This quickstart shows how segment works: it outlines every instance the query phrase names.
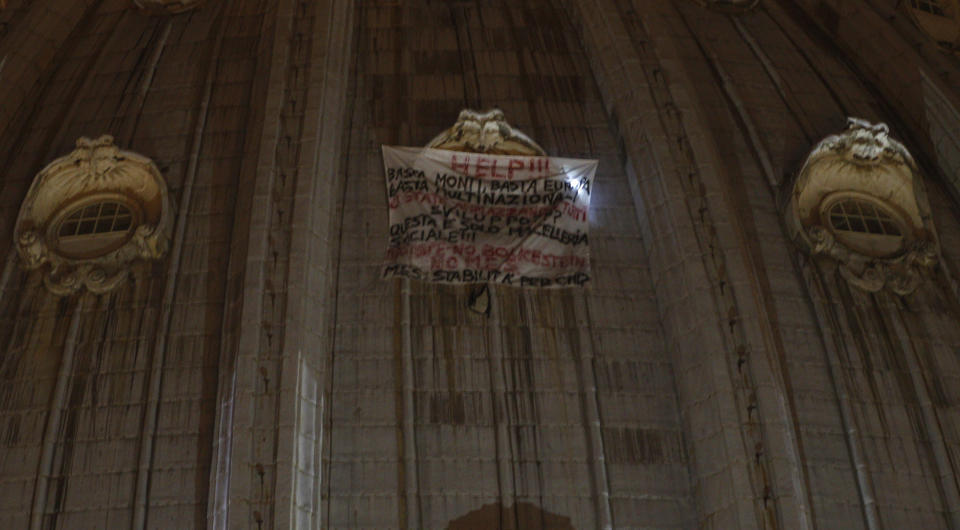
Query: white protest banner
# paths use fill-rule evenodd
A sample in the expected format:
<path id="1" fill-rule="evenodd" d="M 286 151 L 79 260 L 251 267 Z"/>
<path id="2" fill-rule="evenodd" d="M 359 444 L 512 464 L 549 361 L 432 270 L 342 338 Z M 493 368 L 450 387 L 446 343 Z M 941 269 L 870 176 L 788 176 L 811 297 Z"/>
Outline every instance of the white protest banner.
<path id="1" fill-rule="evenodd" d="M 402 276 L 425 281 L 448 283 L 487 282 L 519 286 L 542 287 L 582 286 L 589 280 L 588 213 L 591 187 L 598 161 L 547 157 L 492 155 L 423 148 L 383 146 L 389 213 L 390 241 L 383 278 Z"/>

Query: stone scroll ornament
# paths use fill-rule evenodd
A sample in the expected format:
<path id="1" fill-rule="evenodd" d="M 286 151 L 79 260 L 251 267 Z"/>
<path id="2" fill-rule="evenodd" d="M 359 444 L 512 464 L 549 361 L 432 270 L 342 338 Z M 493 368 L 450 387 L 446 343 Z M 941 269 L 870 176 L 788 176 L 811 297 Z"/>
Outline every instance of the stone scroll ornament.
<path id="1" fill-rule="evenodd" d="M 428 282 L 458 284 L 496 284 L 526 287 L 558 287 L 581 286 L 589 281 L 588 212 L 591 187 L 598 161 L 548 157 L 534 141 L 508 124 L 499 110 L 482 113 L 464 109 L 455 124 L 432 140 L 426 148 L 383 146 L 389 217 L 389 243 L 383 277 L 406 277 Z"/>
<path id="2" fill-rule="evenodd" d="M 939 246 L 917 165 L 904 145 L 890 137 L 888 126 L 849 117 L 847 131 L 823 139 L 808 156 L 793 186 L 785 212 L 787 226 L 793 239 L 810 255 L 827 259 L 836 264 L 841 275 L 851 284 L 866 291 L 875 292 L 886 289 L 901 295 L 912 293 L 939 262 Z"/>
<path id="3" fill-rule="evenodd" d="M 201 6 L 203 0 L 134 0 L 135 5 L 143 11 L 149 14 L 177 14 L 189 11 L 197 8 Z"/>
<path id="4" fill-rule="evenodd" d="M 131 265 L 138 260 L 157 260 L 165 256 L 172 231 L 173 213 L 166 183 L 151 159 L 115 147 L 112 137 L 105 135 L 96 139 L 80 138 L 71 153 L 55 160 L 41 170 L 35 178 L 20 209 L 15 228 L 16 247 L 26 270 L 42 270 L 45 284 L 52 293 L 63 296 L 86 289 L 94 293 L 104 293 L 116 288 L 127 278 Z"/>

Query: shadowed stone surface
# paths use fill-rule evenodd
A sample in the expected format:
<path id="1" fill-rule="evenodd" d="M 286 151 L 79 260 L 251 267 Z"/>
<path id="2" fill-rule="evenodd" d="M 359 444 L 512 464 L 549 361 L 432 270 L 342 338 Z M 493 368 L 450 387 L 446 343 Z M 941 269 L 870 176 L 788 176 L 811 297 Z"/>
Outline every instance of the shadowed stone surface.
<path id="1" fill-rule="evenodd" d="M 146 14 L 128 0 L 7 0 L 0 12 L 0 450 L 0 528 L 436 528 L 453 527 L 578 528 L 947 528 L 960 526 L 956 463 L 960 453 L 960 65 L 901 2 L 870 0 L 765 0 L 746 12 L 722 13 L 694 0 L 397 1 L 219 0 L 173 15 Z M 592 287 L 552 291 L 491 287 L 480 301 L 470 288 L 379 279 L 388 233 L 381 145 L 422 146 L 448 130 L 463 109 L 502 109 L 505 120 L 551 156 L 599 159 L 589 212 Z M 72 151 L 76 138 L 104 136 L 155 163 L 175 209 L 169 249 L 159 261 L 137 261 L 109 292 L 57 295 L 44 288 L 44 266 L 31 271 L 16 254 L 15 221 L 34 178 L 48 163 Z M 940 249 L 908 289 L 867 291 L 849 282 L 828 255 L 809 255 L 792 241 L 783 208 L 804 161 L 819 141 L 844 129 L 847 116 L 884 124 L 915 160 L 919 223 Z"/>

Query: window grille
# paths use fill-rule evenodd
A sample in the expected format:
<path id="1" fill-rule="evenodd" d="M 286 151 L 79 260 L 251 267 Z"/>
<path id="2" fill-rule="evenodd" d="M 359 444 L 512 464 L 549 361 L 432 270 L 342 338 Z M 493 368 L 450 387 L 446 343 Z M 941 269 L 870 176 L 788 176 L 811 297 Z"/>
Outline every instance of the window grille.
<path id="1" fill-rule="evenodd" d="M 948 15 L 946 6 L 939 0 L 910 0 L 911 4 L 915 9 L 939 16 L 947 17 Z"/>
<path id="2" fill-rule="evenodd" d="M 870 202 L 854 199 L 845 199 L 832 206 L 829 213 L 830 222 L 835 230 L 866 234 L 894 236 L 903 236 L 900 227 L 890 214 Z"/>
<path id="3" fill-rule="evenodd" d="M 132 215 L 130 210 L 125 206 L 119 203 L 110 201 L 105 201 L 78 208 L 72 212 L 61 222 L 58 232 L 60 238 L 71 238 L 113 233 L 123 233 L 128 231 L 132 222 Z"/>

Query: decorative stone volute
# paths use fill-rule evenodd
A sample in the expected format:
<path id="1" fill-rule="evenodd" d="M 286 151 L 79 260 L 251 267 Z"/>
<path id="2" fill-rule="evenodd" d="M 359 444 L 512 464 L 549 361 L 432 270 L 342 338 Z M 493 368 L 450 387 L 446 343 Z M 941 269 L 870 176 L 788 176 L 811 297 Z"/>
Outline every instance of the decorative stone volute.
<path id="1" fill-rule="evenodd" d="M 875 124 L 849 117 L 847 131 L 828 137 L 819 143 L 808 156 L 794 184 L 785 213 L 787 225 L 794 240 L 810 255 L 829 257 L 837 263 L 841 274 L 853 284 L 865 290 L 874 292 L 886 287 L 899 294 L 908 294 L 917 288 L 925 272 L 938 263 L 939 249 L 916 164 L 905 146 L 891 138 L 886 124 Z"/>
<path id="2" fill-rule="evenodd" d="M 426 147 L 458 151 L 506 155 L 531 156 L 545 156 L 545 151 L 534 141 L 526 135 L 508 124 L 501 109 L 494 109 L 481 113 L 469 109 L 465 109 L 460 112 L 457 122 L 451 127 L 434 138 Z"/>
<path id="3" fill-rule="evenodd" d="M 113 137 L 104 135 L 94 140 L 85 137 L 77 140 L 75 151 L 48 164 L 35 178 L 20 209 L 15 229 L 17 248 L 25 267 L 30 270 L 45 267 L 45 283 L 54 294 L 67 295 L 85 287 L 92 292 L 101 293 L 117 287 L 127 276 L 130 264 L 137 259 L 156 260 L 166 253 L 173 222 L 172 210 L 165 181 L 151 160 L 135 153 L 120 150 L 113 143 Z"/>
<path id="4" fill-rule="evenodd" d="M 134 0 L 134 3 L 143 11 L 153 14 L 176 14 L 188 11 L 200 7 L 202 0 Z"/>

